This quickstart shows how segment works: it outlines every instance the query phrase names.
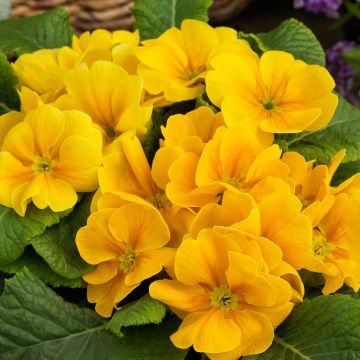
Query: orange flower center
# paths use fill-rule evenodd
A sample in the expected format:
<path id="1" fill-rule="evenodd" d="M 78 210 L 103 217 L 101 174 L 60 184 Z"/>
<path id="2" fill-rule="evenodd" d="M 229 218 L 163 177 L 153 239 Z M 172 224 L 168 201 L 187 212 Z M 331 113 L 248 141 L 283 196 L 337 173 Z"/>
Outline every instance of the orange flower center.
<path id="1" fill-rule="evenodd" d="M 132 249 L 128 249 L 124 254 L 118 257 L 120 263 L 119 265 L 119 269 L 126 273 L 135 265 L 136 259 L 136 253 Z"/>
<path id="2" fill-rule="evenodd" d="M 210 296 L 211 304 L 213 307 L 217 307 L 221 310 L 226 312 L 232 310 L 236 309 L 238 305 L 238 299 L 237 295 L 233 294 L 227 285 L 221 285 L 220 287 L 216 288 L 211 292 Z"/>

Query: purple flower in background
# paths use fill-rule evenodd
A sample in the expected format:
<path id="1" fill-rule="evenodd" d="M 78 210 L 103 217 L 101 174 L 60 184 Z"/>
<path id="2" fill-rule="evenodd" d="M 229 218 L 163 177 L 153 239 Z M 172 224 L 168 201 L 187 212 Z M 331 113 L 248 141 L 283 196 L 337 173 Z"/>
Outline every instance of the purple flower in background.
<path id="1" fill-rule="evenodd" d="M 327 69 L 333 77 L 336 83 L 336 90 L 354 104 L 359 104 L 359 99 L 355 95 L 353 90 L 354 84 L 355 75 L 355 71 L 348 65 L 343 56 L 344 53 L 350 50 L 356 46 L 356 42 L 352 41 L 339 41 L 334 45 L 326 50 Z"/>
<path id="2" fill-rule="evenodd" d="M 338 10 L 341 5 L 342 5 L 343 1 L 341 0 L 294 0 L 293 3 L 294 8 L 297 9 L 304 8 L 308 11 L 314 13 L 323 13 L 327 16 L 331 18 L 338 18 L 339 16 Z"/>

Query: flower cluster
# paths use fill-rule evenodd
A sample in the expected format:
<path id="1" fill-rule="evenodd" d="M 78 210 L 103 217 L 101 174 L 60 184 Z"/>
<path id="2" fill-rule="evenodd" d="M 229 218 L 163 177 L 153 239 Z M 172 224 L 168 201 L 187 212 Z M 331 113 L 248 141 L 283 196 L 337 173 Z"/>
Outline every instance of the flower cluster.
<path id="1" fill-rule="evenodd" d="M 85 275 L 89 303 L 96 303 L 96 312 L 108 318 L 130 292 L 150 277 L 149 295 L 168 305 L 182 320 L 181 326 L 170 338 L 178 348 L 192 347 L 214 359 L 232 359 L 265 351 L 272 343 L 275 329 L 304 297 L 304 286 L 298 271 L 302 269 L 321 274 L 324 280 L 323 294 L 333 293 L 345 284 L 357 291 L 360 286 L 360 253 L 358 245 L 360 206 L 360 178 L 358 174 L 335 187 L 330 183 L 346 151 L 339 151 L 327 165 L 308 161 L 297 152 L 283 152 L 274 141 L 275 135 L 319 130 L 328 124 L 336 109 L 338 98 L 333 92 L 335 81 L 324 67 L 308 64 L 283 51 L 268 51 L 259 55 L 229 27 L 214 28 L 197 20 L 184 20 L 180 29 L 170 28 L 158 38 L 145 41 L 140 45 L 137 32 L 99 30 L 73 38 L 72 46 L 23 55 L 12 65 L 20 81 L 21 111 L 2 115 L 0 130 L 0 203 L 13 208 L 20 215 L 24 215 L 28 204 L 59 211 L 71 208 L 77 201 L 76 192 L 95 191 L 87 224 L 77 232 L 76 241 L 80 256 L 95 268 Z M 163 107 L 198 98 L 209 106 L 200 106 L 189 112 L 172 114 L 161 128 L 162 136 L 150 164 L 142 144 L 152 115 L 160 116 Z"/>

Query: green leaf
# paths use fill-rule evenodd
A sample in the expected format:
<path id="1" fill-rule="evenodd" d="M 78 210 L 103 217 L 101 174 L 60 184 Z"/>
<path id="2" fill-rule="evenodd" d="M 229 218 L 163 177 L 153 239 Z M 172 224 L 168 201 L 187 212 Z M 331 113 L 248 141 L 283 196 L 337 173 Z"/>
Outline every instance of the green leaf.
<path id="1" fill-rule="evenodd" d="M 0 52 L 0 115 L 5 113 L 11 110 L 20 110 L 20 102 L 18 94 L 16 88 L 18 81 L 5 55 Z"/>
<path id="2" fill-rule="evenodd" d="M 252 33 L 245 33 L 241 31 L 238 33 L 238 37 L 247 41 L 250 45 L 253 50 L 259 55 L 268 50 L 268 49 L 265 44 L 263 44 L 261 40 L 256 34 Z"/>
<path id="3" fill-rule="evenodd" d="M 287 144 L 289 150 L 299 152 L 308 160 L 316 159 L 320 163 L 328 163 L 332 156 L 341 149 L 346 149 L 347 153 L 343 163 L 360 161 L 360 109 L 349 104 L 343 97 L 339 95 L 339 103 L 335 113 L 331 121 L 326 128 L 315 132 L 305 132 L 294 135 L 288 135 L 281 137 Z"/>
<path id="4" fill-rule="evenodd" d="M 58 8 L 43 14 L 20 19 L 11 19 L 0 21 L 0 33 L 1 35 L 0 50 L 7 54 L 14 53 L 18 55 L 44 48 L 58 48 L 66 45 L 70 45 L 72 33 L 71 26 L 69 20 L 69 14 L 65 9 Z"/>
<path id="5" fill-rule="evenodd" d="M 44 232 L 46 228 L 59 222 L 61 218 L 67 215 L 72 209 L 63 212 L 55 213 L 48 208 L 43 210 L 38 209 L 32 204 L 30 204 L 27 209 L 26 216 L 24 217 L 17 215 L 13 209 L 0 205 L 0 266 L 14 261 L 20 257 L 26 247 L 30 242 L 32 238 Z"/>
<path id="6" fill-rule="evenodd" d="M 10 17 L 11 11 L 11 0 L 0 0 L 0 20 L 6 19 Z"/>
<path id="7" fill-rule="evenodd" d="M 354 70 L 359 76 L 360 74 L 360 46 L 358 46 L 344 53 L 344 56 L 347 62 Z"/>
<path id="8" fill-rule="evenodd" d="M 156 38 L 168 29 L 175 26 L 179 27 L 182 21 L 189 18 L 208 22 L 208 10 L 213 1 L 211 0 L 159 0 L 155 1 L 143 0 L 136 0 L 132 10 L 135 16 L 135 28 L 139 29 L 142 40 Z"/>
<path id="9" fill-rule="evenodd" d="M 162 360 L 166 359 L 183 360 L 186 352 L 176 348 L 170 343 L 169 336 L 178 326 L 179 321 L 174 318 L 169 318 L 164 321 L 161 326 L 149 325 L 141 327 L 128 327 L 123 338 L 118 337 L 105 328 L 106 323 L 92 311 L 80 308 L 75 305 L 66 302 L 35 277 L 27 270 L 5 282 L 5 289 L 0 300 L 0 359 L 5 360 L 23 359 L 30 360 L 48 359 L 55 360 L 120 360 L 124 359 L 139 360 Z"/>
<path id="10" fill-rule="evenodd" d="M 325 66 L 325 55 L 321 45 L 311 30 L 298 20 L 292 19 L 284 21 L 272 31 L 265 33 L 261 33 L 257 34 L 259 47 L 263 50 L 280 50 L 292 53 L 296 59 L 302 60 L 309 64 L 317 64 Z"/>
<path id="11" fill-rule="evenodd" d="M 332 180 L 331 185 L 336 186 L 347 179 L 348 179 L 355 174 L 359 172 L 360 172 L 360 161 L 355 161 L 357 162 L 352 162 L 341 164 L 340 165 L 335 174 Z"/>
<path id="12" fill-rule="evenodd" d="M 347 295 L 335 295 L 333 296 L 320 296 L 310 300 L 306 300 L 295 308 L 287 320 L 277 329 L 273 344 L 266 352 L 260 355 L 245 357 L 246 360 L 283 360 L 287 359 L 298 360 L 333 360 L 337 359 L 346 360 L 360 359 L 360 301 Z"/>
<path id="13" fill-rule="evenodd" d="M 147 294 L 136 302 L 128 305 L 115 313 L 112 318 L 107 324 L 107 328 L 113 332 L 119 337 L 123 337 L 124 334 L 121 332 L 121 328 L 131 326 L 138 325 L 157 324 L 161 323 L 164 318 L 166 314 L 166 307 L 158 301 L 153 299 Z"/>
<path id="14" fill-rule="evenodd" d="M 54 287 L 58 287 L 63 286 L 67 287 L 74 288 L 86 287 L 86 283 L 81 278 L 75 279 L 68 279 L 57 274 L 52 271 L 49 266 L 34 250 L 31 246 L 28 246 L 23 253 L 20 258 L 9 264 L 5 265 L 0 265 L 0 271 L 9 274 L 16 274 L 23 271 L 24 267 L 28 268 L 32 273 L 45 283 Z"/>
<path id="15" fill-rule="evenodd" d="M 73 211 L 68 216 L 63 218 L 58 224 L 49 228 L 44 232 L 32 238 L 31 243 L 35 250 L 48 264 L 53 271 L 59 275 L 69 279 L 76 279 L 80 277 L 91 270 L 92 266 L 88 264 L 80 257 L 75 241 L 77 230 L 81 227 L 86 225 L 87 219 L 90 213 L 90 206 L 93 194 L 86 194 L 80 202 L 75 206 Z"/>

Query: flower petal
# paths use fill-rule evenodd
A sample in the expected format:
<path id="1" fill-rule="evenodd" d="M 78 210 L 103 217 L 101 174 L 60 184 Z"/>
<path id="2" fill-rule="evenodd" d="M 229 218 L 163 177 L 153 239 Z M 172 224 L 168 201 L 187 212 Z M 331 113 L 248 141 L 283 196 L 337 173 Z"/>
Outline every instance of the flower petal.
<path id="1" fill-rule="evenodd" d="M 210 352 L 219 353 L 232 350 L 240 344 L 241 340 L 241 332 L 239 328 L 231 318 L 227 318 L 224 313 L 220 310 L 214 308 L 207 312 L 193 313 L 187 315 L 177 331 L 170 337 L 175 346 L 182 348 L 187 348 L 192 345 L 197 352 Z"/>
<path id="2" fill-rule="evenodd" d="M 205 311 L 210 305 L 210 297 L 200 285 L 186 285 L 176 280 L 159 280 L 151 283 L 149 290 L 150 296 L 170 306 L 180 310 L 188 312 Z"/>
<path id="3" fill-rule="evenodd" d="M 118 265 L 117 261 L 107 261 L 97 265 L 96 269 L 84 275 L 83 274 L 83 279 L 87 282 L 91 284 L 100 284 L 108 282 L 116 276 L 118 272 Z"/>
<path id="4" fill-rule="evenodd" d="M 163 268 L 165 266 L 172 262 L 175 256 L 176 249 L 168 248 L 160 248 L 162 249 L 152 250 L 140 253 L 136 258 L 135 264 L 133 268 L 126 274 L 125 279 L 125 284 L 130 286 L 140 282 L 153 276 L 160 272 Z"/>
<path id="5" fill-rule="evenodd" d="M 170 233 L 168 228 L 159 211 L 150 206 L 141 204 L 131 203 L 132 204 L 127 204 L 117 210 L 110 216 L 108 224 L 111 234 L 121 242 L 128 244 L 131 248 L 133 250 L 139 254 L 146 251 L 158 249 L 164 246 L 170 240 Z"/>

